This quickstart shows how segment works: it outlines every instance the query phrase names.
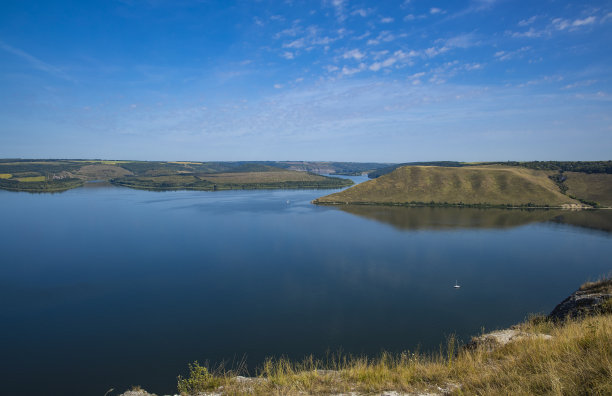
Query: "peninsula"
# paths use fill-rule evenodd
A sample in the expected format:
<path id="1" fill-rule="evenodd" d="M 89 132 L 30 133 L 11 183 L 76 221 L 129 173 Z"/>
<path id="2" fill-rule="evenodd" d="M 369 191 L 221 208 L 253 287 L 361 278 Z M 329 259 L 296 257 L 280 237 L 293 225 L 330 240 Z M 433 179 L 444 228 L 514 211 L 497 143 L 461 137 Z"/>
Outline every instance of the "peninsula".
<path id="1" fill-rule="evenodd" d="M 588 168 L 591 172 L 564 171 L 560 169 L 535 169 L 529 166 L 518 166 L 495 164 L 464 164 L 458 165 L 454 163 L 450 166 L 408 165 L 392 169 L 376 178 L 348 189 L 313 200 L 314 204 L 341 205 L 380 205 L 425 206 L 488 207 L 529 208 L 584 208 L 612 206 L 612 174 L 604 173 L 607 168 L 598 173 L 592 172 L 595 166 Z"/>
<path id="2" fill-rule="evenodd" d="M 319 173 L 343 175 L 361 174 L 390 164 L 335 162 L 311 162 L 297 161 L 277 162 L 271 161 L 249 162 L 140 161 L 78 160 L 42 160 L 2 159 L 0 163 L 0 189 L 16 191 L 41 192 L 58 192 L 81 186 L 87 181 L 98 180 L 107 181 L 113 184 L 132 188 L 152 190 L 200 190 L 209 191 L 235 189 L 318 189 L 341 188 L 354 184 L 350 179 L 325 176 Z"/>

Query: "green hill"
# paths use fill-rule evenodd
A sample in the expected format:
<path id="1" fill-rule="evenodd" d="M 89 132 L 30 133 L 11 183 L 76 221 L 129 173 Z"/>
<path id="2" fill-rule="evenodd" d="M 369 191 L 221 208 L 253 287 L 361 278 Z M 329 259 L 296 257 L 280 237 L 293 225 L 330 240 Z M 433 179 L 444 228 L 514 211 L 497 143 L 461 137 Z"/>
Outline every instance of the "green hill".
<path id="1" fill-rule="evenodd" d="M 340 192 L 317 199 L 313 203 L 322 204 L 366 204 L 419 205 L 482 206 L 543 206 L 560 207 L 566 205 L 580 205 L 580 202 L 563 194 L 553 180 L 548 177 L 551 172 L 514 167 L 497 166 L 446 167 L 424 166 L 405 166 L 397 169 L 390 173 Z"/>

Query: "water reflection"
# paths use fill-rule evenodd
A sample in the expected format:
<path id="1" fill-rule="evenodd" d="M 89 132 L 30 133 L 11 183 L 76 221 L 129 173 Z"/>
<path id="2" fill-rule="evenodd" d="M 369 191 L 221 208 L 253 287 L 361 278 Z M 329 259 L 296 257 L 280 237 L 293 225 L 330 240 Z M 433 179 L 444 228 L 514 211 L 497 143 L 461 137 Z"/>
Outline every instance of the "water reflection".
<path id="1" fill-rule="evenodd" d="M 539 209 L 530 210 L 524 209 L 493 209 L 429 207 L 406 207 L 347 205 L 336 207 L 342 211 L 391 225 L 396 228 L 404 230 L 443 230 L 473 228 L 492 229 L 500 229 L 511 228 L 534 223 L 551 222 L 608 232 L 612 232 L 612 210 L 592 210 L 572 211 L 556 209 L 545 210 Z"/>

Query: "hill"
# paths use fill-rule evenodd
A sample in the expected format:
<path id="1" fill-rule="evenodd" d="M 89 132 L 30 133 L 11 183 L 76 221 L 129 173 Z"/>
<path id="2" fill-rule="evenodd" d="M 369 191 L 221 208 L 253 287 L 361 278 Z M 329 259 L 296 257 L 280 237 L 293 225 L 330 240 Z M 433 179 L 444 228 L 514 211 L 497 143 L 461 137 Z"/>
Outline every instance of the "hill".
<path id="1" fill-rule="evenodd" d="M 368 177 L 372 178 L 376 178 L 391 172 L 396 169 L 403 166 L 414 166 L 418 165 L 427 166 L 457 167 L 476 166 L 497 165 L 528 168 L 528 169 L 564 172 L 577 172 L 589 174 L 596 173 L 612 174 L 612 161 L 527 161 L 521 162 L 517 161 L 495 162 L 468 162 L 446 161 L 435 161 L 433 162 L 412 162 L 396 164 L 392 164 L 384 167 L 379 167 L 368 173 Z"/>
<path id="2" fill-rule="evenodd" d="M 563 174 L 566 178 L 564 183 L 567 187 L 567 195 L 574 196 L 586 203 L 608 207 L 612 207 L 612 174 L 600 173 L 594 173 L 590 174 L 575 172 L 564 172 Z"/>
<path id="3" fill-rule="evenodd" d="M 494 166 L 446 167 L 424 166 L 407 166 L 396 169 L 390 173 L 340 192 L 317 199 L 313 202 L 319 204 L 367 204 L 477 206 L 535 207 L 543 206 L 558 207 L 570 205 L 580 205 L 579 201 L 563 194 L 557 184 L 549 176 L 551 172 L 516 167 Z"/>

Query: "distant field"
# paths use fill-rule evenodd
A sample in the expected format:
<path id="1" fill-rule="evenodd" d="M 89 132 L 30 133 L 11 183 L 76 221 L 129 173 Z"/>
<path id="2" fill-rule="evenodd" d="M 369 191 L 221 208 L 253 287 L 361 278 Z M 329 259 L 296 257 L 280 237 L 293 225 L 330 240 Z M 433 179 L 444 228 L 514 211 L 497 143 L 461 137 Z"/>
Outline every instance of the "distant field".
<path id="1" fill-rule="evenodd" d="M 133 173 L 119 166 L 112 165 L 106 164 L 92 164 L 90 165 L 86 165 L 82 167 L 77 171 L 75 173 L 76 176 L 79 176 L 89 180 L 108 180 L 108 179 L 126 176 Z"/>
<path id="2" fill-rule="evenodd" d="M 601 173 L 595 174 L 591 174 L 572 172 L 565 172 L 564 174 L 567 178 L 564 183 L 568 187 L 567 194 L 577 197 L 586 201 L 595 202 L 603 206 L 612 206 L 612 174 L 607 174 Z"/>
<path id="3" fill-rule="evenodd" d="M 290 181 L 322 181 L 327 179 L 325 177 L 305 172 L 289 171 L 271 171 L 269 172 L 259 172 L 237 173 L 227 173 L 213 174 L 199 175 L 200 178 L 217 183 L 272 183 Z"/>
<path id="4" fill-rule="evenodd" d="M 43 182 L 46 180 L 45 176 L 36 176 L 32 177 L 27 177 L 17 178 L 18 181 L 23 182 Z"/>
<path id="5" fill-rule="evenodd" d="M 548 177 L 551 172 L 541 171 L 515 167 L 493 166 L 461 167 L 410 166 L 406 166 L 389 173 L 346 190 L 317 199 L 314 203 L 357 204 L 419 204 L 497 206 L 560 206 L 568 204 L 579 204 L 579 202 L 561 193 L 558 186 Z"/>
<path id="6" fill-rule="evenodd" d="M 12 174 L 4 173 L 5 174 L 0 174 L 0 179 L 8 179 L 12 177 Z"/>

